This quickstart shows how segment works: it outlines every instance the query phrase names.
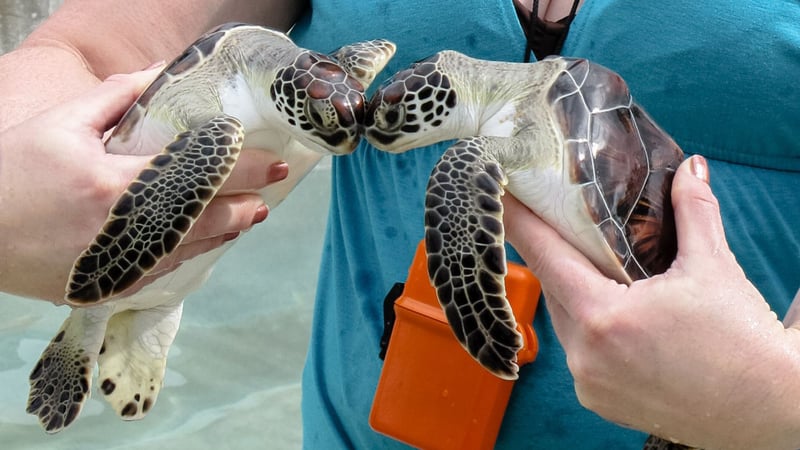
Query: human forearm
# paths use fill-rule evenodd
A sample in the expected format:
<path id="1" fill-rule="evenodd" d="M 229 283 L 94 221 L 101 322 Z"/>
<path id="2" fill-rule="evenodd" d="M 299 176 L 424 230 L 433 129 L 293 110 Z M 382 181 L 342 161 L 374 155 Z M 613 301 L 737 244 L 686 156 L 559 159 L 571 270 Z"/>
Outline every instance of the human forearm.
<path id="1" fill-rule="evenodd" d="M 141 0 L 136 2 L 100 0 L 66 0 L 61 8 L 26 39 L 18 49 L 0 57 L 0 98 L 5 99 L 0 106 L 0 131 L 51 106 L 74 97 L 112 74 L 132 72 L 146 67 L 156 61 L 172 59 L 201 34 L 216 25 L 230 21 L 241 21 L 261 24 L 283 30 L 288 29 L 307 5 L 307 1 L 273 0 L 255 2 L 244 0 L 178 0 L 167 2 L 156 0 Z"/>
<path id="2" fill-rule="evenodd" d="M 75 99 L 52 108 L 0 134 L 0 291 L 61 303 L 69 272 L 75 260 L 107 218 L 110 205 L 149 160 L 149 156 L 118 155 L 106 153 L 101 138 L 159 70 L 114 76 Z M 161 262 L 135 289 L 176 268 L 181 262 L 217 247 L 265 219 L 268 211 L 257 191 L 287 175 L 287 164 L 274 164 L 274 156 L 261 150 L 244 150 L 228 181 L 172 254 Z"/>
<path id="3" fill-rule="evenodd" d="M 765 343 L 765 347 L 758 357 L 750 361 L 742 361 L 742 375 L 735 386 L 736 391 L 729 393 L 730 400 L 727 414 L 731 419 L 730 423 L 718 422 L 717 434 L 725 446 L 719 448 L 764 449 L 800 449 L 800 359 L 800 332 L 795 329 L 787 329 L 780 340 Z M 737 405 L 736 399 L 744 400 Z"/>
<path id="4" fill-rule="evenodd" d="M 3 100 L 0 104 L 0 132 L 37 114 L 51 106 L 62 102 L 73 97 L 98 83 L 98 79 L 89 72 L 80 57 L 72 51 L 54 44 L 18 49 L 0 57 L 0 96 Z"/>
<path id="5" fill-rule="evenodd" d="M 90 70 L 99 78 L 104 78 L 112 74 L 138 70 L 152 62 L 174 57 L 201 34 L 224 22 L 237 21 L 261 24 L 285 31 L 291 26 L 305 6 L 304 1 L 280 0 L 257 1 L 241 0 L 177 0 L 166 2 L 159 0 L 141 0 L 134 2 L 123 0 L 66 0 L 61 8 L 26 39 L 22 46 L 37 45 L 53 41 L 61 42 L 76 50 L 85 59 Z"/>

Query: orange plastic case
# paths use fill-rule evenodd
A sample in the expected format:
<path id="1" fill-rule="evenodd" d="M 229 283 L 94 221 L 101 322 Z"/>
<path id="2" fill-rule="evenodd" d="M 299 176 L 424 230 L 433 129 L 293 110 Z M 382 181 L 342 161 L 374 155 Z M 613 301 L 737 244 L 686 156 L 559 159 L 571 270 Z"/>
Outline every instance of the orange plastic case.
<path id="1" fill-rule="evenodd" d="M 497 378 L 473 360 L 457 341 L 447 322 L 428 278 L 426 256 L 423 242 L 417 250 L 402 294 L 395 304 L 396 317 L 370 416 L 370 425 L 374 430 L 415 447 L 425 449 L 491 449 L 494 445 L 514 382 Z M 518 365 L 534 361 L 538 351 L 538 343 L 532 325 L 541 289 L 538 280 L 524 267 L 509 262 L 506 280 L 507 295 L 524 338 L 524 347 L 518 354 Z"/>

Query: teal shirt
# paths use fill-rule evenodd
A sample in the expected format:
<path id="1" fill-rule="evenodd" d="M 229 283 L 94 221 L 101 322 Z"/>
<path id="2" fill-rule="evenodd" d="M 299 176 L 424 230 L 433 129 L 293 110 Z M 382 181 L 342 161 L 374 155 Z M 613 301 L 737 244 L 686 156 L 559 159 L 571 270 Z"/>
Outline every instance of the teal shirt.
<path id="1" fill-rule="evenodd" d="M 800 70 L 800 7 L 795 0 L 725 0 L 717 2 L 634 0 L 587 0 L 577 17 L 561 54 L 590 58 L 623 74 L 638 102 L 690 153 L 701 153 L 710 159 L 712 186 L 719 199 L 730 244 L 745 271 L 780 316 L 784 314 L 800 283 L 800 197 L 796 191 L 800 185 L 800 100 L 794 81 Z M 312 336 L 303 378 L 304 447 L 311 449 L 357 448 L 362 449 L 406 447 L 369 429 L 368 417 L 382 362 L 378 357 L 382 323 L 382 300 L 393 283 L 404 280 L 417 243 L 422 238 L 424 191 L 430 171 L 448 144 L 437 145 L 397 155 L 380 152 L 363 142 L 353 155 L 334 158 L 330 213 L 320 272 Z M 525 43 L 511 0 L 409 1 L 318 0 L 291 34 L 301 46 L 326 52 L 359 39 L 387 38 L 398 44 L 398 52 L 379 80 L 436 51 L 449 48 L 480 58 L 521 62 Z M 641 448 L 645 435 L 610 423 L 581 407 L 575 396 L 571 377 L 545 308 L 540 308 L 533 323 L 540 341 L 538 360 L 522 368 L 498 440 L 497 448 Z"/>

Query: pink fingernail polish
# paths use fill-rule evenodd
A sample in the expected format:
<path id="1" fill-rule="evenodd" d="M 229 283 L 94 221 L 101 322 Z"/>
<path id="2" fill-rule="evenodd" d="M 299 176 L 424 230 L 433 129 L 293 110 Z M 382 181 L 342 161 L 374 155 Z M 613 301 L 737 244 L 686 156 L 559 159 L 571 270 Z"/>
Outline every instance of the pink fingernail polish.
<path id="1" fill-rule="evenodd" d="M 254 225 L 262 222 L 267 218 L 268 214 L 268 209 L 266 205 L 261 205 L 256 211 L 253 218 L 252 224 Z"/>
<path id="2" fill-rule="evenodd" d="M 268 182 L 271 183 L 283 180 L 288 176 L 288 172 L 289 170 L 288 165 L 284 162 L 276 163 L 269 167 L 268 172 Z"/>
<path id="3" fill-rule="evenodd" d="M 233 240 L 237 238 L 240 234 L 240 232 L 232 232 L 224 235 L 224 242 L 228 242 Z"/>
<path id="4" fill-rule="evenodd" d="M 709 173 L 708 166 L 707 162 L 705 158 L 699 155 L 695 155 L 691 157 L 691 170 L 693 175 L 698 178 L 707 183 L 709 183 Z"/>

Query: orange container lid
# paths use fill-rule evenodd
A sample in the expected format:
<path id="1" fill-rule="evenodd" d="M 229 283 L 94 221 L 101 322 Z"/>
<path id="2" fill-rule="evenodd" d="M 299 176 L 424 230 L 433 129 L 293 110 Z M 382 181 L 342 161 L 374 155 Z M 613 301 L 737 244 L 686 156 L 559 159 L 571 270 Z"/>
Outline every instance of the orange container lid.
<path id="1" fill-rule="evenodd" d="M 497 378 L 477 363 L 458 343 L 439 304 L 427 274 L 427 262 L 423 242 L 416 252 L 403 293 L 395 304 L 396 319 L 370 417 L 370 424 L 375 430 L 416 447 L 426 449 L 489 449 L 493 447 L 514 382 Z M 539 281 L 524 267 L 510 263 L 506 280 L 507 294 L 524 340 L 524 347 L 518 354 L 518 364 L 523 365 L 534 360 L 538 351 L 538 343 L 532 325 L 540 291 Z"/>

